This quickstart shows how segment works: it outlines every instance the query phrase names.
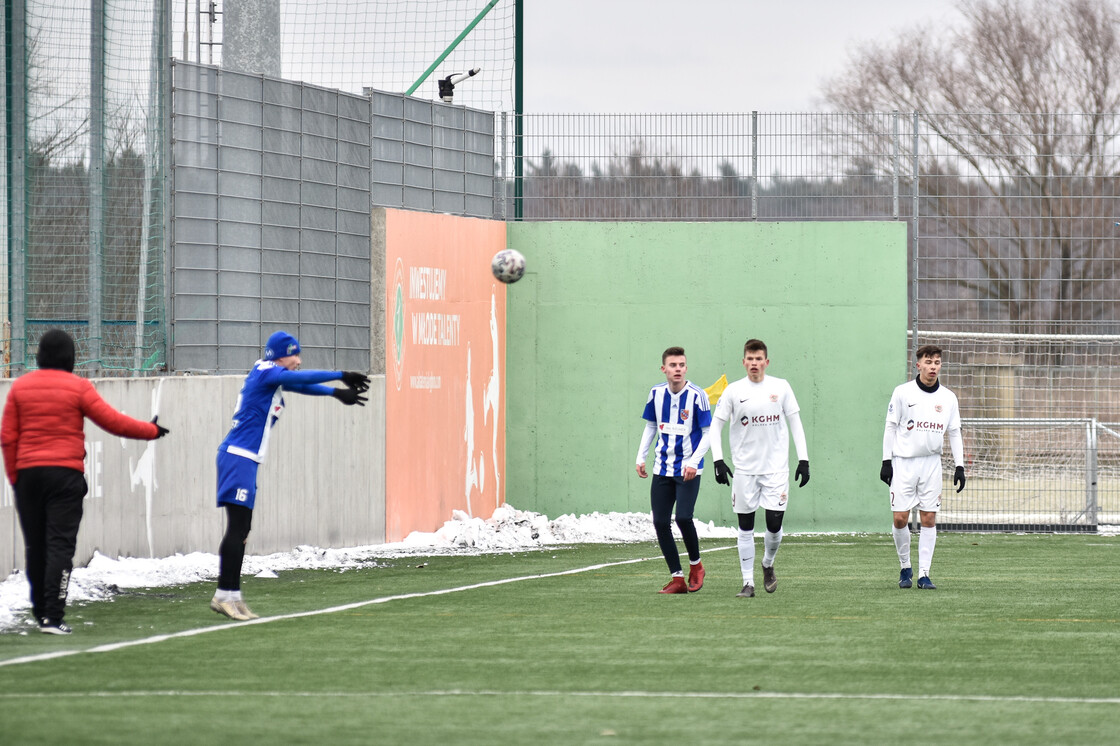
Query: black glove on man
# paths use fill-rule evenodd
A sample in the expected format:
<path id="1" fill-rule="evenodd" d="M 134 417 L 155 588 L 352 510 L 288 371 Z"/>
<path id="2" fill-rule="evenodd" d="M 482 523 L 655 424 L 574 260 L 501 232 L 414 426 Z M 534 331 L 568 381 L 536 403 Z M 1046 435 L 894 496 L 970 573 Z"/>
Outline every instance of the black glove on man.
<path id="1" fill-rule="evenodd" d="M 959 493 L 964 489 L 966 480 L 963 466 L 956 466 L 954 473 L 953 482 L 954 485 L 958 485 L 956 492 Z"/>
<path id="2" fill-rule="evenodd" d="M 879 479 L 889 486 L 891 484 L 893 477 L 893 467 L 891 459 L 883 460 Z"/>
<path id="3" fill-rule="evenodd" d="M 360 396 L 357 389 L 346 387 L 348 388 L 335 388 L 332 392 L 332 396 L 347 405 L 352 405 L 357 404 L 363 407 L 368 398 L 364 396 Z"/>
<path id="4" fill-rule="evenodd" d="M 359 393 L 363 393 L 369 389 L 369 377 L 362 373 L 351 371 L 342 371 L 341 381 L 347 386 L 355 390 Z"/>
<path id="5" fill-rule="evenodd" d="M 158 425 L 158 415 L 151 420 L 151 423 L 157 425 L 158 433 L 155 439 L 161 438 L 169 433 L 169 429 L 162 426 Z"/>
<path id="6" fill-rule="evenodd" d="M 730 485 L 729 478 L 733 476 L 733 472 L 731 470 L 722 459 L 714 461 L 715 477 L 717 483 L 725 485 Z"/>
<path id="7" fill-rule="evenodd" d="M 799 487 L 803 487 L 808 483 L 810 478 L 809 469 L 809 462 L 806 460 L 800 460 L 796 468 L 794 476 L 795 480 L 800 480 Z"/>

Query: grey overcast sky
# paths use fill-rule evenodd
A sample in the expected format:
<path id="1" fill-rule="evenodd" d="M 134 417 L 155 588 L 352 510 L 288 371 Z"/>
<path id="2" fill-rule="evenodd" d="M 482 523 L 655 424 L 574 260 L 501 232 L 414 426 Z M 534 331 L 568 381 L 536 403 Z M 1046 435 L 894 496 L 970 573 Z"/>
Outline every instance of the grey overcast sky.
<path id="1" fill-rule="evenodd" d="M 824 110 L 820 97 L 823 81 L 845 67 L 851 49 L 865 41 L 894 39 L 898 31 L 920 25 L 958 25 L 961 17 L 956 3 L 946 0 L 526 0 L 524 14 L 525 113 L 654 113 L 739 111 L 796 112 Z"/>

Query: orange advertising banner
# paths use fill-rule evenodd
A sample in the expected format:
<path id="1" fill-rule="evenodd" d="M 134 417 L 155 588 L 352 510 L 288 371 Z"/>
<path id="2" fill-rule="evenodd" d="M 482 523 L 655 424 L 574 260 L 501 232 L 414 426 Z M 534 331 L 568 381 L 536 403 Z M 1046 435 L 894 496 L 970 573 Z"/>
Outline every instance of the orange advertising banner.
<path id="1" fill-rule="evenodd" d="M 504 222 L 386 209 L 386 542 L 400 541 L 412 531 L 434 532 L 458 510 L 485 519 L 505 500 L 505 421 L 506 287 L 492 276 L 489 263 L 494 254 L 506 247 L 506 231 Z"/>

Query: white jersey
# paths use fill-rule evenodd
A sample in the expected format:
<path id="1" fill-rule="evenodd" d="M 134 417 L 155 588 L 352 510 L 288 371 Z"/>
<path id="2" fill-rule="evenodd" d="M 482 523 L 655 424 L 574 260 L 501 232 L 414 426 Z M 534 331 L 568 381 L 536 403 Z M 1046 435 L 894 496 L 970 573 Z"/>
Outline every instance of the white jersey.
<path id="1" fill-rule="evenodd" d="M 789 428 L 786 420 L 799 412 L 799 406 L 789 383 L 784 379 L 766 375 L 758 384 L 746 377 L 729 384 L 720 397 L 714 412 L 713 432 L 722 431 L 722 422 L 730 423 L 728 438 L 732 465 L 745 474 L 760 475 L 789 471 Z M 799 459 L 807 459 L 799 417 L 796 441 Z M 712 436 L 711 441 L 713 459 L 722 459 L 722 438 Z"/>
<path id="2" fill-rule="evenodd" d="M 936 389 L 931 392 L 921 389 L 916 379 L 895 387 L 888 409 L 883 446 L 883 460 L 895 457 L 912 458 L 942 454 L 944 438 L 948 435 L 956 465 L 963 465 L 963 451 L 960 434 L 961 424 L 957 397 L 945 386 L 938 384 Z"/>

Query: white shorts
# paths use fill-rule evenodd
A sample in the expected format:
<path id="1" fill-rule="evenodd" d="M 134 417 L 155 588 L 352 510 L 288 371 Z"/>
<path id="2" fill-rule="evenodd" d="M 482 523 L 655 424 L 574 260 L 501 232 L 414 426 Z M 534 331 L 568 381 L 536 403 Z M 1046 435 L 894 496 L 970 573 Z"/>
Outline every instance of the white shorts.
<path id="1" fill-rule="evenodd" d="M 761 506 L 764 510 L 785 511 L 787 507 L 789 486 L 789 476 L 787 472 L 757 475 L 746 474 L 741 471 L 734 473 L 732 484 L 733 511 L 740 514 L 754 513 Z"/>
<path id="2" fill-rule="evenodd" d="M 895 512 L 908 512 L 916 506 L 923 512 L 937 512 L 940 506 L 942 487 L 942 457 L 938 454 L 911 458 L 896 457 L 892 459 L 893 473 L 890 489 L 891 509 Z"/>

